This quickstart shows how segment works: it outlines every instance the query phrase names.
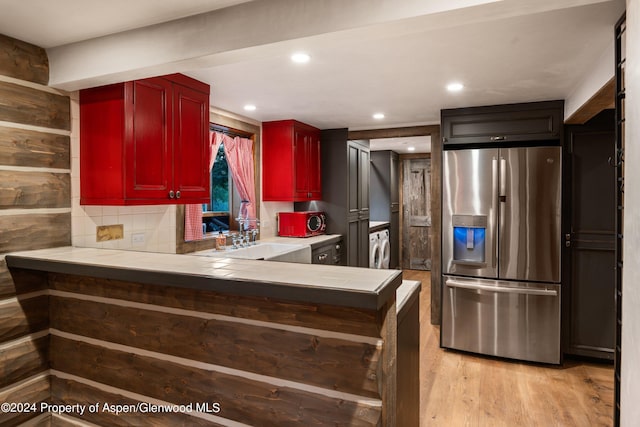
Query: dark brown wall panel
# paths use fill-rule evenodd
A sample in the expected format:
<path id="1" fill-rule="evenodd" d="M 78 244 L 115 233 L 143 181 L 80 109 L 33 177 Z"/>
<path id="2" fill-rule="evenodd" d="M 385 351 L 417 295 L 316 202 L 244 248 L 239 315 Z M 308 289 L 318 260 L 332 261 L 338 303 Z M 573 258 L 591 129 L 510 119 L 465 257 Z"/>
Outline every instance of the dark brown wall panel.
<path id="1" fill-rule="evenodd" d="M 43 48 L 0 34 L 0 75 L 3 75 L 44 85 L 48 85 L 49 75 L 49 67 L 48 58 L 46 52 Z"/>
<path id="2" fill-rule="evenodd" d="M 221 427 L 221 425 L 196 417 L 180 413 L 160 413 L 156 412 L 136 413 L 122 413 L 118 415 L 100 409 L 97 413 L 90 413 L 86 411 L 83 416 L 79 417 L 82 421 L 104 426 L 122 426 L 155 427 L 194 426 Z M 117 394 L 110 393 L 75 381 L 52 376 L 51 381 L 52 404 L 77 404 L 87 406 L 101 402 L 116 405 L 137 405 L 140 401 L 130 399 Z"/>
<path id="3" fill-rule="evenodd" d="M 15 251 L 56 247 L 71 245 L 71 213 L 62 213 L 60 214 L 34 214 L 12 215 L 0 216 L 0 250 L 4 253 Z"/>
<path id="4" fill-rule="evenodd" d="M 0 125 L 0 165 L 35 167 L 42 167 L 66 169 L 70 169 L 70 137 L 63 135 L 4 127 Z"/>
<path id="5" fill-rule="evenodd" d="M 12 296 L 16 294 L 16 291 L 14 283 L 10 273 L 6 265 L 6 262 L 3 258 L 0 262 L 0 300 L 8 296 Z"/>
<path id="6" fill-rule="evenodd" d="M 334 426 L 378 426 L 380 421 L 380 408 L 285 387 L 281 387 L 244 378 L 190 367 L 152 358 L 109 349 L 58 337 L 54 335 L 51 339 L 51 365 L 53 369 L 176 404 L 187 404 L 193 402 L 221 402 L 222 410 L 219 416 L 253 425 L 265 427 Z"/>
<path id="7" fill-rule="evenodd" d="M 19 301 L 6 303 L 2 305 L 0 312 L 0 343 L 5 342 L 32 333 L 41 331 L 49 327 L 49 319 L 48 296 L 44 295 Z"/>
<path id="8" fill-rule="evenodd" d="M 246 371 L 290 380 L 369 397 L 379 398 L 376 373 L 381 351 L 374 345 L 360 343 L 238 323 L 192 317 L 81 300 L 52 296 L 50 300 L 51 308 L 51 327 L 63 331 L 107 341 Z"/>
<path id="9" fill-rule="evenodd" d="M 0 120 L 16 123 L 38 126 L 55 129 L 70 130 L 70 101 L 68 96 L 63 96 L 11 83 L 0 82 L 0 97 L 3 101 L 0 105 Z"/>
<path id="10" fill-rule="evenodd" d="M 0 209 L 17 208 L 57 208 L 70 207 L 71 203 L 71 181 L 69 173 L 27 172 L 4 171 L 0 170 Z"/>
<path id="11" fill-rule="evenodd" d="M 37 419 L 33 419 L 29 420 L 29 422 L 28 426 L 31 427 L 52 427 L 52 414 L 48 413 L 38 417 Z M 77 427 L 77 425 L 73 425 L 73 427 Z"/>
<path id="12" fill-rule="evenodd" d="M 48 371 L 48 347 L 49 337 L 47 335 L 38 339 L 17 344 L 0 351 L 0 389 L 13 383 L 33 376 L 40 372 Z"/>
<path id="13" fill-rule="evenodd" d="M 20 413 L 0 411 L 0 425 L 4 427 L 10 427 L 17 426 L 26 421 L 39 415 L 39 402 L 45 401 L 49 401 L 50 397 L 50 385 L 49 378 L 47 377 L 29 383 L 17 388 L 12 388 L 0 393 L 0 402 L 5 403 L 37 403 L 37 412 L 22 412 Z"/>
<path id="14" fill-rule="evenodd" d="M 0 299 L 26 293 L 48 289 L 47 274 L 43 272 L 27 270 L 16 269 L 9 271 L 4 260 L 0 261 Z"/>
<path id="15" fill-rule="evenodd" d="M 233 296 L 204 291 L 194 292 L 188 289 L 156 286 L 79 276 L 50 273 L 49 278 L 51 289 L 125 300 L 210 313 L 297 326 L 301 326 L 374 337 L 381 337 L 375 311 L 362 309 L 315 304 L 308 304 L 273 300 L 266 298 Z"/>

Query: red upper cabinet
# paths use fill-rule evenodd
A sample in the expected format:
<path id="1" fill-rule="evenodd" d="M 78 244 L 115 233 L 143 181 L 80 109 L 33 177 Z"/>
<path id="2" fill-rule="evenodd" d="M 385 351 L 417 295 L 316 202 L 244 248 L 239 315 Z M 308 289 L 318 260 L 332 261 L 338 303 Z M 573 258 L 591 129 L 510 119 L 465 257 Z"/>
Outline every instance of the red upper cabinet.
<path id="1" fill-rule="evenodd" d="M 262 129 L 262 141 L 263 201 L 308 201 L 321 199 L 320 130 L 316 128 L 294 120 L 263 122 Z"/>
<path id="2" fill-rule="evenodd" d="M 209 203 L 209 152 L 208 145 L 209 86 L 182 75 L 170 75 L 82 90 L 80 94 L 80 151 L 81 204 L 122 205 L 200 203 Z"/>

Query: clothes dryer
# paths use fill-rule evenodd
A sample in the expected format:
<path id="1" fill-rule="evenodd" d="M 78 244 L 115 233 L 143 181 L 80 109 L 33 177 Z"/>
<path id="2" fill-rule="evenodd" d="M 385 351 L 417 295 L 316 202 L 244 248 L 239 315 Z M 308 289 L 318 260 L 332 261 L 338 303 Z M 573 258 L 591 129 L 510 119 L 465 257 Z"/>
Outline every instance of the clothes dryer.
<path id="1" fill-rule="evenodd" d="M 383 229 L 379 234 L 379 242 L 381 262 L 381 267 L 379 268 L 385 269 L 389 269 L 390 265 L 390 237 L 388 229 Z"/>
<path id="2" fill-rule="evenodd" d="M 369 234 L 369 239 L 370 244 L 369 248 L 370 250 L 369 263 L 369 267 L 378 269 L 381 268 L 381 260 L 380 243 L 379 232 Z"/>

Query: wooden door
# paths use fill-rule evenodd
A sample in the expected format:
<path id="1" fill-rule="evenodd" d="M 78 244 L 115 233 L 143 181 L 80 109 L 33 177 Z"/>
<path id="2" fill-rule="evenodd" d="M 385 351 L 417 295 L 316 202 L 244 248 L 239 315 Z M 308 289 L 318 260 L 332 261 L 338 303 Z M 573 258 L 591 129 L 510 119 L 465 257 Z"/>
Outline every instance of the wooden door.
<path id="1" fill-rule="evenodd" d="M 431 159 L 405 159 L 403 163 L 403 217 L 402 240 L 402 269 L 431 270 L 431 225 L 432 221 L 430 193 L 431 183 Z"/>
<path id="2" fill-rule="evenodd" d="M 610 165 L 608 159 L 615 159 L 615 147 L 614 118 L 612 113 L 602 113 L 584 126 L 568 126 L 568 162 L 570 197 L 570 233 L 564 237 L 569 256 L 569 297 L 565 299 L 565 312 L 570 315 L 566 322 L 566 353 L 613 360 L 615 340 L 615 237 L 616 192 L 615 168 Z"/>

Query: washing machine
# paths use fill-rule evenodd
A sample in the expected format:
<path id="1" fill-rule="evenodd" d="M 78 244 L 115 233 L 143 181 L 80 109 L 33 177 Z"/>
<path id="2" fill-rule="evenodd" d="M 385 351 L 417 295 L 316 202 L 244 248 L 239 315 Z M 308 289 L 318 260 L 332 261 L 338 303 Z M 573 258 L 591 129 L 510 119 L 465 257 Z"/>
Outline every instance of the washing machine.
<path id="1" fill-rule="evenodd" d="M 389 269 L 390 263 L 390 245 L 389 230 L 385 229 L 379 233 L 379 246 L 381 262 L 380 263 L 380 268 L 385 269 Z"/>
<path id="2" fill-rule="evenodd" d="M 369 267 L 378 269 L 381 268 L 381 260 L 380 243 L 379 232 L 371 233 L 370 232 L 369 239 L 370 244 L 369 248 L 370 250 L 369 255 L 370 253 L 369 261 L 370 259 Z"/>

